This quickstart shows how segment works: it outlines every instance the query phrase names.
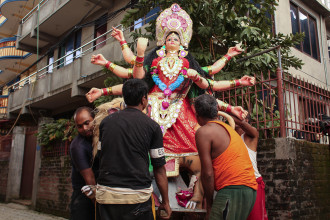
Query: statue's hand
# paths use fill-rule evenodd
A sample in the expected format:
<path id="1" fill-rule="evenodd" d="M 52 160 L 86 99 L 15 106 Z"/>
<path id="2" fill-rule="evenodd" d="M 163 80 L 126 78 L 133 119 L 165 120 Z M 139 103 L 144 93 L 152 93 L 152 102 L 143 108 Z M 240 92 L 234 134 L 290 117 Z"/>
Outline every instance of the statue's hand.
<path id="1" fill-rule="evenodd" d="M 192 69 L 188 69 L 187 71 L 187 75 L 189 79 L 196 80 L 198 76 L 198 72 L 196 70 Z"/>
<path id="2" fill-rule="evenodd" d="M 143 57 L 148 44 L 148 39 L 146 38 L 141 38 L 143 37 L 139 38 L 138 37 L 137 46 L 137 55 L 141 57 Z"/>
<path id="3" fill-rule="evenodd" d="M 242 120 L 245 119 L 248 113 L 248 112 L 241 107 L 242 106 L 232 106 L 231 111 L 232 114 L 236 116 L 240 119 Z"/>
<path id="4" fill-rule="evenodd" d="M 108 61 L 106 60 L 102 54 L 98 54 L 96 55 L 92 55 L 91 59 L 91 63 L 94 64 L 98 65 L 105 66 Z"/>
<path id="5" fill-rule="evenodd" d="M 125 38 L 122 31 L 113 27 L 112 26 L 113 32 L 112 30 L 111 36 L 115 38 L 116 40 L 120 42 L 125 40 Z"/>
<path id="6" fill-rule="evenodd" d="M 227 53 L 229 56 L 233 57 L 240 54 L 244 51 L 241 47 L 241 43 L 239 44 L 238 44 L 234 47 L 230 47 Z"/>
<path id="7" fill-rule="evenodd" d="M 101 97 L 102 93 L 102 90 L 97 88 L 93 88 L 85 95 L 87 99 L 90 103 L 91 103 L 97 99 L 97 98 Z"/>
<path id="8" fill-rule="evenodd" d="M 255 77 L 252 77 L 250 76 L 245 75 L 240 79 L 241 85 L 246 86 L 250 86 L 254 85 L 256 81 Z"/>

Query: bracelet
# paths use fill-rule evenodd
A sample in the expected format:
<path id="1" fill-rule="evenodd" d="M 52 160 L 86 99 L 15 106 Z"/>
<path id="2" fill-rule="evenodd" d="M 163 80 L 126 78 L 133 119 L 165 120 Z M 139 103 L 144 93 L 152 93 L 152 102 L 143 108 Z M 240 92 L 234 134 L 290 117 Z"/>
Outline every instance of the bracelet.
<path id="1" fill-rule="evenodd" d="M 134 65 L 135 64 L 136 56 L 133 56 L 133 58 L 130 63 L 132 65 Z"/>
<path id="2" fill-rule="evenodd" d="M 212 66 L 207 66 L 208 73 L 211 74 L 212 74 Z"/>
<path id="3" fill-rule="evenodd" d="M 109 70 L 113 72 L 113 71 L 117 65 L 113 63 L 110 63 L 110 65 Z"/>
<path id="4" fill-rule="evenodd" d="M 229 61 L 231 60 L 229 59 L 233 58 L 231 56 L 226 54 L 226 55 L 223 56 Z"/>
<path id="5" fill-rule="evenodd" d="M 122 45 L 127 44 L 126 40 L 122 40 L 124 41 L 120 41 L 120 45 Z"/>
<path id="6" fill-rule="evenodd" d="M 113 95 L 112 88 L 113 87 L 109 87 L 107 88 L 103 88 L 102 91 L 102 96 L 105 95 Z"/>
<path id="7" fill-rule="evenodd" d="M 143 63 L 144 59 L 144 57 L 141 57 L 137 56 L 135 60 L 135 62 Z"/>
<path id="8" fill-rule="evenodd" d="M 241 85 L 241 83 L 240 79 L 236 80 L 235 81 L 235 85 L 236 87 Z"/>
<path id="9" fill-rule="evenodd" d="M 133 78 L 133 68 L 128 68 L 128 78 Z"/>
<path id="10" fill-rule="evenodd" d="M 141 57 L 137 56 L 135 60 L 135 66 L 138 67 L 142 67 L 143 65 L 144 57 Z"/>
<path id="11" fill-rule="evenodd" d="M 125 44 L 123 44 L 121 45 L 121 49 L 124 50 L 124 49 L 129 48 L 126 42 Z"/>
<path id="12" fill-rule="evenodd" d="M 228 62 L 228 59 L 226 57 L 222 57 L 220 60 L 225 63 L 225 66 Z"/>
<path id="13" fill-rule="evenodd" d="M 208 79 L 207 80 L 209 84 L 209 88 L 212 90 L 213 90 L 214 84 L 214 80 Z"/>
<path id="14" fill-rule="evenodd" d="M 231 108 L 232 106 L 228 104 L 226 105 L 228 105 L 225 111 L 225 112 L 230 113 L 231 113 Z"/>
<path id="15" fill-rule="evenodd" d="M 197 73 L 193 80 L 194 84 L 195 83 L 201 80 L 200 74 L 199 76 Z"/>
<path id="16" fill-rule="evenodd" d="M 230 83 L 230 87 L 232 88 L 236 86 L 236 84 L 235 80 L 231 80 L 229 81 Z"/>
<path id="17" fill-rule="evenodd" d="M 106 69 L 109 69 L 110 64 L 111 66 L 111 61 L 108 61 L 105 66 Z"/>
<path id="18" fill-rule="evenodd" d="M 228 104 L 224 102 L 223 101 L 221 106 L 220 107 L 221 112 L 222 111 L 226 111 L 227 108 L 229 104 Z"/>

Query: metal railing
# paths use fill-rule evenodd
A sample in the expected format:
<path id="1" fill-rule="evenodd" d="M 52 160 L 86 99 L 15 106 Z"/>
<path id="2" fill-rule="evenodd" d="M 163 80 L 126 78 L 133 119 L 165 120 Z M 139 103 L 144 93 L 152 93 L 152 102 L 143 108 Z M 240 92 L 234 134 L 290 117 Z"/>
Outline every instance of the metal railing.
<path id="1" fill-rule="evenodd" d="M 0 115 L 6 114 L 7 113 L 8 101 L 8 95 L 1 95 L 0 98 Z"/>
<path id="2" fill-rule="evenodd" d="M 14 91 L 19 88 L 20 83 L 25 82 L 24 85 L 29 84 L 34 81 L 44 77 L 48 73 L 48 68 L 51 67 L 54 69 L 62 65 L 60 62 L 62 60 L 66 60 L 66 57 L 70 56 L 74 57 L 72 59 L 78 58 L 88 54 L 93 51 L 94 48 L 103 43 L 108 41 L 108 40 L 113 38 L 111 35 L 104 40 L 96 44 L 95 42 L 99 39 L 113 31 L 113 29 L 110 29 L 101 35 L 95 38 L 76 49 L 69 53 L 59 58 L 52 63 L 47 65 L 28 76 L 15 83 L 8 87 L 8 89 L 10 89 Z M 130 28 L 134 26 L 144 22 L 150 18 L 154 17 L 158 13 L 154 13 L 131 26 L 122 30 L 125 31 L 130 30 Z M 73 55 L 75 55 L 77 51 L 81 51 L 80 52 L 79 56 L 73 56 Z M 115 28 L 119 28 L 123 25 L 119 25 L 115 26 Z"/>
<path id="3" fill-rule="evenodd" d="M 21 23 L 22 24 L 24 24 L 31 16 L 32 18 L 33 13 L 40 10 L 41 7 L 49 1 L 47 0 L 41 0 L 29 13 L 22 18 Z"/>
<path id="4" fill-rule="evenodd" d="M 260 138 L 292 137 L 318 143 L 329 144 L 330 126 L 330 91 L 310 83 L 303 79 L 297 78 L 286 72 L 281 75 L 281 69 L 278 68 L 276 72 L 260 73 L 254 75 L 256 78 L 256 85 L 249 87 L 242 87 L 234 88 L 216 93 L 216 97 L 235 106 L 241 106 L 247 110 L 251 116 L 251 124 L 258 129 Z"/>

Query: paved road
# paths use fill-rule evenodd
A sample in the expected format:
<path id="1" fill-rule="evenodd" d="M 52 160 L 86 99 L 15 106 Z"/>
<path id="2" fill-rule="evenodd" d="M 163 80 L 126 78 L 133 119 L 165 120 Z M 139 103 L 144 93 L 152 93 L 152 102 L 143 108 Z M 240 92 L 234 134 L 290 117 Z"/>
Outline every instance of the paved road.
<path id="1" fill-rule="evenodd" d="M 0 220 L 67 220 L 64 218 L 58 217 L 46 214 L 45 214 L 31 210 L 29 210 L 26 206 L 12 203 L 4 204 L 5 203 L 0 203 Z"/>

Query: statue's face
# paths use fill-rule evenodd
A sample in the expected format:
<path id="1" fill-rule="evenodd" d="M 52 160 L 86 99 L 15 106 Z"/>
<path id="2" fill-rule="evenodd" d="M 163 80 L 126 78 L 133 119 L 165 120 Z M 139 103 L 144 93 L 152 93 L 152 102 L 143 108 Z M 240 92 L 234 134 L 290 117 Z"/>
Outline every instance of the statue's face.
<path id="1" fill-rule="evenodd" d="M 180 48 L 180 40 L 179 36 L 173 33 L 169 35 L 166 39 L 166 44 L 165 42 L 166 50 L 177 50 L 177 52 Z"/>

